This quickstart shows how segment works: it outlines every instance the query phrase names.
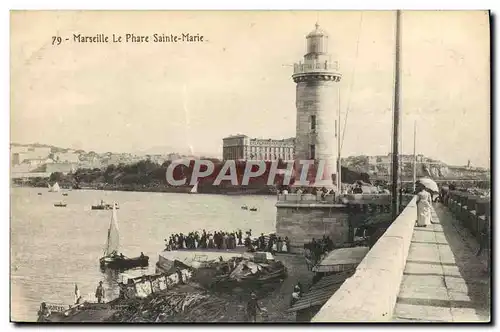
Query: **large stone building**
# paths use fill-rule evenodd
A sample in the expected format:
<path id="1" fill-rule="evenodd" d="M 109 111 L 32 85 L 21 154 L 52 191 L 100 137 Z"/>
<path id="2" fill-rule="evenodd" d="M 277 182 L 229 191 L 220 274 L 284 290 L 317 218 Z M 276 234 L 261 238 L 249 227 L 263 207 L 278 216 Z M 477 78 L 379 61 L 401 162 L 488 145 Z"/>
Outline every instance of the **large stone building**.
<path id="1" fill-rule="evenodd" d="M 294 65 L 293 80 L 296 84 L 296 129 L 295 158 L 296 164 L 303 160 L 313 160 L 317 168 L 323 161 L 323 178 L 314 180 L 310 185 L 335 188 L 338 164 L 337 137 L 337 125 L 339 92 L 338 85 L 341 79 L 337 61 L 332 61 L 331 56 L 328 52 L 328 34 L 316 24 L 316 28 L 306 36 L 307 46 L 304 61 Z"/>
<path id="2" fill-rule="evenodd" d="M 283 159 L 284 161 L 293 160 L 294 156 L 294 138 L 284 139 L 280 140 L 251 138 L 245 135 L 235 135 L 223 138 L 223 160 L 263 160 L 267 161 Z"/>

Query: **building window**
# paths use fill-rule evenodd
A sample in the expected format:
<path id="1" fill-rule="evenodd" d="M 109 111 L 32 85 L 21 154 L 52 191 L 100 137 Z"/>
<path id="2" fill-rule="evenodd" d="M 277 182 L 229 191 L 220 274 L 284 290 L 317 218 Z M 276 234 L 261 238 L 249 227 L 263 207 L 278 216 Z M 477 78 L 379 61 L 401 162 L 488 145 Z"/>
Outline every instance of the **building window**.
<path id="1" fill-rule="evenodd" d="M 310 128 L 312 132 L 315 132 L 316 128 L 316 117 L 315 115 L 311 115 L 310 118 Z"/>
<path id="2" fill-rule="evenodd" d="M 310 145 L 310 159 L 315 159 L 315 145 Z"/>

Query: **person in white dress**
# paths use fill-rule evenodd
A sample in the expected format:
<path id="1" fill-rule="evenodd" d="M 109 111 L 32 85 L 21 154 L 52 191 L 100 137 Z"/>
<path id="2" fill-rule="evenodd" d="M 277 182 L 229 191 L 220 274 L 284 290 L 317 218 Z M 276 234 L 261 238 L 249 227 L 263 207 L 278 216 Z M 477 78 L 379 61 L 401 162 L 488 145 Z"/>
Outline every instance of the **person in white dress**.
<path id="1" fill-rule="evenodd" d="M 425 188 L 424 186 L 419 186 L 418 190 L 417 199 L 417 216 L 418 214 L 417 225 L 419 227 L 425 227 L 431 224 L 431 195 Z"/>

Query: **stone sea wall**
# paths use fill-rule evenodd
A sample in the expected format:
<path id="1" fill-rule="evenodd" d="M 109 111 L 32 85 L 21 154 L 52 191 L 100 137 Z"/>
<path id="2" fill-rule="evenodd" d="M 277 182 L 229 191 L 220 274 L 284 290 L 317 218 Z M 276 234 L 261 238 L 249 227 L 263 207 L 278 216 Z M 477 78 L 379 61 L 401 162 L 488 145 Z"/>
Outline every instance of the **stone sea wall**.
<path id="1" fill-rule="evenodd" d="M 345 281 L 341 287 L 326 303 L 312 320 L 312 322 L 386 322 L 391 320 L 406 262 L 417 215 L 416 198 L 413 198 L 403 211 L 376 243 L 358 266 L 354 275 Z"/>

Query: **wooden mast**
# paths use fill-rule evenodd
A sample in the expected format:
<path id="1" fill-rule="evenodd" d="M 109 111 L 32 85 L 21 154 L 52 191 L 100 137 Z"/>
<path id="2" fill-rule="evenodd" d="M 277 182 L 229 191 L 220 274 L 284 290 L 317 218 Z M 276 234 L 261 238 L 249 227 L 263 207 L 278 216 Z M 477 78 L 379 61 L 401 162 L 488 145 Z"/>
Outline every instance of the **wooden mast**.
<path id="1" fill-rule="evenodd" d="M 338 157 L 337 162 L 338 166 L 337 173 L 337 183 L 338 195 L 342 194 L 341 193 L 341 182 L 342 184 L 341 177 L 342 172 L 341 169 L 341 122 L 340 113 L 341 109 L 340 96 L 340 87 L 338 87 L 338 93 L 337 97 L 338 101 L 338 127 L 337 131 L 338 149 Z"/>
<path id="2" fill-rule="evenodd" d="M 413 191 L 415 194 L 416 188 L 416 172 L 417 166 L 416 147 L 416 122 L 415 120 L 414 127 L 414 137 L 413 156 Z"/>
<path id="3" fill-rule="evenodd" d="M 400 36 L 400 10 L 396 10 L 396 28 L 395 53 L 394 94 L 393 117 L 393 124 L 392 169 L 392 210 L 393 220 L 396 218 L 399 212 L 399 190 L 398 186 L 399 168 L 399 144 L 400 110 Z"/>

